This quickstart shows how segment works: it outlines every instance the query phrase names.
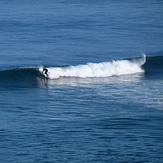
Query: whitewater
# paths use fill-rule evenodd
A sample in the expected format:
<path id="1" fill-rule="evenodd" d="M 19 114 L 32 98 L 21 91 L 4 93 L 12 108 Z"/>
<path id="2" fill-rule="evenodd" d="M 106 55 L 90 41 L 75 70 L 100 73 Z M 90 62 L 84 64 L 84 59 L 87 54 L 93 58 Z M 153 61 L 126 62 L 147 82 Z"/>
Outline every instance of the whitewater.
<path id="1" fill-rule="evenodd" d="M 68 66 L 60 67 L 51 67 L 47 68 L 48 70 L 48 74 L 50 79 L 56 79 L 62 77 L 77 77 L 81 78 L 96 77 L 103 77 L 116 76 L 129 74 L 140 73 L 144 72 L 144 71 L 141 66 L 146 62 L 146 55 L 143 55 L 142 57 L 129 60 L 121 60 L 108 62 L 94 63 L 88 63 L 85 65 Z M 39 71 L 42 72 L 43 67 L 41 67 L 40 66 Z"/>

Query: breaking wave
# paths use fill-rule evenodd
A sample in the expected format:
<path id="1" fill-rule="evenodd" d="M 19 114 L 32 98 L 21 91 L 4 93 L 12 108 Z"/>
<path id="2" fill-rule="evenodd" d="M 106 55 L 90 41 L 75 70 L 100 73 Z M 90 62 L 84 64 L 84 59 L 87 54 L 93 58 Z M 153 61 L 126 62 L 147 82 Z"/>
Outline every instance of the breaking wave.
<path id="1" fill-rule="evenodd" d="M 116 76 L 127 75 L 139 73 L 150 74 L 156 73 L 162 75 L 163 69 L 163 56 L 151 56 L 146 57 L 144 54 L 142 57 L 127 59 L 115 61 L 98 63 L 90 63 L 83 65 L 70 66 L 54 67 L 47 67 L 48 71 L 49 79 L 70 78 L 95 78 L 105 77 Z M 42 68 L 44 67 L 29 67 L 25 68 L 19 68 L 0 71 L 0 85 L 1 87 L 6 86 L 21 86 L 25 87 L 38 86 L 38 85 L 43 83 L 47 79 L 43 73 L 42 75 Z"/>
<path id="2" fill-rule="evenodd" d="M 85 65 L 70 66 L 62 67 L 53 67 L 47 68 L 48 70 L 49 78 L 52 79 L 56 79 L 62 77 L 77 77 L 81 78 L 105 77 L 116 76 L 128 74 L 132 74 L 137 73 L 144 72 L 144 71 L 141 66 L 146 62 L 146 56 L 144 55 L 143 57 L 139 58 L 132 59 L 128 60 L 122 60 L 109 62 L 95 63 L 89 63 Z M 38 70 L 42 71 L 42 67 Z"/>

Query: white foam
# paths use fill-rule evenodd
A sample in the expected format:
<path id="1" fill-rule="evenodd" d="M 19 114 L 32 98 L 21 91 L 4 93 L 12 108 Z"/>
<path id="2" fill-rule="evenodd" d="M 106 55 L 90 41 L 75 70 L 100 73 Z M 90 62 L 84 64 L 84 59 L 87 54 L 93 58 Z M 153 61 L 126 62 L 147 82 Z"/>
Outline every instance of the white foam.
<path id="1" fill-rule="evenodd" d="M 62 77 L 78 77 L 82 78 L 95 77 L 102 77 L 117 76 L 127 74 L 131 74 L 143 72 L 145 71 L 140 67 L 144 64 L 146 60 L 146 56 L 145 55 L 141 58 L 132 60 L 122 60 L 109 62 L 95 63 L 89 63 L 85 65 L 70 66 L 64 67 L 53 67 L 47 68 L 48 70 L 49 78 L 52 79 L 56 79 Z M 40 71 L 42 71 L 42 68 L 40 68 Z"/>

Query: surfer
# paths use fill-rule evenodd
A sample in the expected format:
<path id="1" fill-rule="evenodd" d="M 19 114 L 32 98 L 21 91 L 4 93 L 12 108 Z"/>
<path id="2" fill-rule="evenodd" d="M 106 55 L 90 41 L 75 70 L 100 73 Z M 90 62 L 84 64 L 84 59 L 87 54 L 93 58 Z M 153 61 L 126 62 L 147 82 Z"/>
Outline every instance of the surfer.
<path id="1" fill-rule="evenodd" d="M 48 69 L 43 67 L 43 69 L 42 73 L 43 73 L 47 75 L 48 77 Z M 44 73 L 44 72 L 45 72 L 46 73 Z"/>

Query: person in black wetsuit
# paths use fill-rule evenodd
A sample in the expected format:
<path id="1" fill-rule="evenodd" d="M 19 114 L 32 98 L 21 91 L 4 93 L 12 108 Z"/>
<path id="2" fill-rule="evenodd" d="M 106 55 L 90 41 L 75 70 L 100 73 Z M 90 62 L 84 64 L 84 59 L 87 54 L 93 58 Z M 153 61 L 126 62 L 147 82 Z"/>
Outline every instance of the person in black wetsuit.
<path id="1" fill-rule="evenodd" d="M 45 73 L 48 77 L 48 69 L 43 67 L 43 69 L 42 73 Z"/>

